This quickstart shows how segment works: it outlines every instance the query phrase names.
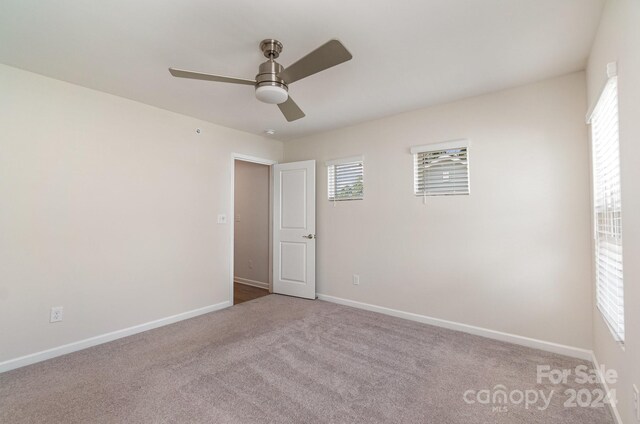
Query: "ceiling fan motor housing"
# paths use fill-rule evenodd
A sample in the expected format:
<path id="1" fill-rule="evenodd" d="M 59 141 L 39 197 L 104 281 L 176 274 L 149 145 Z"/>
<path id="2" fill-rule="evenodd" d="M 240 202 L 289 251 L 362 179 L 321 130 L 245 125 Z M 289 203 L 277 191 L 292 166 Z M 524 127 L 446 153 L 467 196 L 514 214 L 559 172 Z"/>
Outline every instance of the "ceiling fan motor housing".
<path id="1" fill-rule="evenodd" d="M 278 63 L 271 59 L 260 65 L 259 72 L 256 76 L 256 97 L 265 103 L 278 104 L 285 102 L 288 98 L 288 88 L 285 82 L 276 76 L 285 69 Z"/>

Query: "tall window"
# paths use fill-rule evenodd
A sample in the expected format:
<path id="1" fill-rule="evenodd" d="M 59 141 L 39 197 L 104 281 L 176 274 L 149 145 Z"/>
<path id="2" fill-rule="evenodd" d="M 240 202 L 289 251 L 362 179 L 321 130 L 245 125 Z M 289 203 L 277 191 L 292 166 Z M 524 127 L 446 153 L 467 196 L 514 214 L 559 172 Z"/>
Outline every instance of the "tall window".
<path id="1" fill-rule="evenodd" d="M 460 195 L 469 195 L 469 171 L 468 152 L 469 144 L 466 139 L 442 143 L 413 147 L 410 152 L 414 155 L 414 195 L 419 196 Z"/>
<path id="2" fill-rule="evenodd" d="M 363 199 L 364 184 L 363 179 L 363 157 L 351 157 L 327 162 L 328 188 L 328 199 L 332 201 L 353 200 L 359 200 Z"/>
<path id="3" fill-rule="evenodd" d="M 624 342 L 624 313 L 621 200 L 619 149 L 617 78 L 610 65 L 610 77 L 590 117 L 592 145 L 594 227 L 595 247 L 595 264 L 597 291 L 597 306 L 617 341 Z"/>

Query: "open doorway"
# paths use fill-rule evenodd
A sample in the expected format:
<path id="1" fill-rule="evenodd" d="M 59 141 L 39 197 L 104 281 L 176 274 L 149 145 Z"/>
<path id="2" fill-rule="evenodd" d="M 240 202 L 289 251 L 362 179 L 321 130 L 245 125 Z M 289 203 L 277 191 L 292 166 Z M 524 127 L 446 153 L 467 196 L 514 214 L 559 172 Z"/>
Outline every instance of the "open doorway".
<path id="1" fill-rule="evenodd" d="M 234 163 L 234 189 L 233 244 L 234 248 L 233 273 L 233 305 L 268 295 L 271 291 L 270 282 L 270 262 L 270 169 L 269 165 L 235 158 Z"/>

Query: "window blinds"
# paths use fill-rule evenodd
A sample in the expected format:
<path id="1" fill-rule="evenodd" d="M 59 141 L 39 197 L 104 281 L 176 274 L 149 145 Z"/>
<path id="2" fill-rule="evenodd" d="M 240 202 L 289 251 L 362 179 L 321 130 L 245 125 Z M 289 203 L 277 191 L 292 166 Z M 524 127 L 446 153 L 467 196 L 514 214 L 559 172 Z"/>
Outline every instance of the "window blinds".
<path id="1" fill-rule="evenodd" d="M 349 158 L 332 161 L 327 162 L 328 188 L 328 199 L 333 201 L 352 200 L 356 200 L 363 199 L 363 161 L 362 157 Z"/>
<path id="2" fill-rule="evenodd" d="M 592 138 L 594 210 L 595 261 L 597 292 L 597 305 L 615 337 L 620 342 L 624 342 L 624 310 L 623 285 L 622 240 L 620 175 L 619 152 L 617 77 L 613 76 L 608 81 L 590 118 Z"/>
<path id="3" fill-rule="evenodd" d="M 416 147 L 411 150 L 414 156 L 414 193 L 418 196 L 459 195 L 469 195 L 468 142 L 464 140 L 450 142 Z"/>

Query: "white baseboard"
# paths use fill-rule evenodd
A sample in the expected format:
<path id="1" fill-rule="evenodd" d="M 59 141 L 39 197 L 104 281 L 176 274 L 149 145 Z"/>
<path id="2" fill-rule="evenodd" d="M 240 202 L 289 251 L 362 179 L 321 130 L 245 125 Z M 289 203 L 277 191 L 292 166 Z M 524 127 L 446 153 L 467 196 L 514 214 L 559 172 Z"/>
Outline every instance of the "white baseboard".
<path id="1" fill-rule="evenodd" d="M 609 399 L 611 398 L 611 390 L 608 384 L 601 371 L 600 365 L 594 353 L 592 353 L 591 361 L 604 389 L 607 394 Z M 617 407 L 617 403 L 607 403 L 608 406 L 617 424 L 623 424 L 619 411 Z M 614 396 L 614 400 L 618 398 Z"/>
<path id="2" fill-rule="evenodd" d="M 366 310 L 436 326 L 467 333 L 524 346 L 585 360 L 591 361 L 593 354 L 591 350 L 584 349 L 540 340 L 503 332 L 488 329 L 422 315 L 355 301 L 317 293 L 318 299 L 334 303 Z"/>
<path id="3" fill-rule="evenodd" d="M 0 373 L 56 357 L 84 349 L 101 344 L 173 323 L 232 306 L 231 301 L 226 301 L 220 303 L 196 309 L 138 325 L 85 339 L 42 351 L 20 357 L 0 362 Z"/>
<path id="4" fill-rule="evenodd" d="M 267 282 L 263 282 L 255 280 L 247 279 L 238 277 L 234 277 L 234 282 L 237 283 L 241 284 L 255 287 L 263 289 L 269 289 L 269 283 Z"/>

